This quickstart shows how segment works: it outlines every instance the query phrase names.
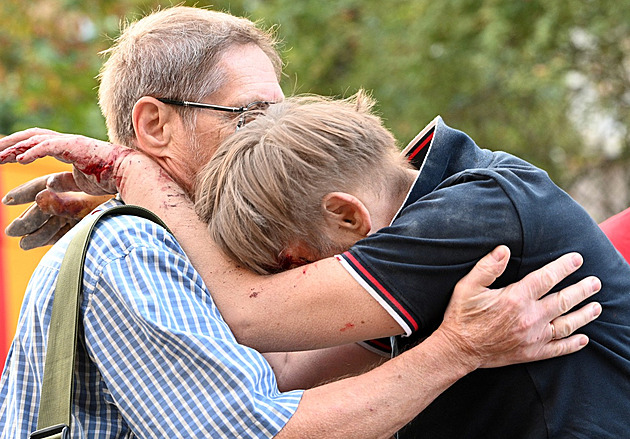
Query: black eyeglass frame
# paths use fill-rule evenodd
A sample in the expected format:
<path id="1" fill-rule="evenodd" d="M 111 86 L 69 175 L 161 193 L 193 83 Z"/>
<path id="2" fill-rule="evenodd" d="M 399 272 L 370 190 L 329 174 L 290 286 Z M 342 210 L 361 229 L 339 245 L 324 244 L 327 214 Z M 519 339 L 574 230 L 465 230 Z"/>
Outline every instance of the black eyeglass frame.
<path id="1" fill-rule="evenodd" d="M 224 106 L 211 104 L 194 102 L 164 98 L 155 98 L 159 101 L 166 104 L 187 107 L 207 109 L 218 111 L 228 112 L 241 114 L 236 127 L 237 130 L 241 128 L 245 125 L 245 112 L 252 111 L 252 107 L 263 105 L 269 106 L 275 102 L 261 101 L 255 101 L 245 106 L 237 107 Z"/>

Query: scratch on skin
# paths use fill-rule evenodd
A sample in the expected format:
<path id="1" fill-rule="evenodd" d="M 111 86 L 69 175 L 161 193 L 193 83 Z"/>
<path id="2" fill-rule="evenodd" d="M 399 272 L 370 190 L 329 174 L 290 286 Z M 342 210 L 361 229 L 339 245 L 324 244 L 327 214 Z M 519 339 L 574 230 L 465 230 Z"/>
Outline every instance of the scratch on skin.
<path id="1" fill-rule="evenodd" d="M 346 323 L 346 324 L 342 329 L 341 327 L 340 332 L 343 332 L 347 330 L 352 329 L 356 326 L 355 325 L 351 323 Z"/>

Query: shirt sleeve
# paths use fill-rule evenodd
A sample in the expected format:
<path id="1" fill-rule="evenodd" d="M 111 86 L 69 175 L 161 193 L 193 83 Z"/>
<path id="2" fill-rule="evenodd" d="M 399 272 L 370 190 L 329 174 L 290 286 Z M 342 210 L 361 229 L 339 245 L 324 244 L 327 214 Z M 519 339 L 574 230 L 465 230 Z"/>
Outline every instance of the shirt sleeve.
<path id="1" fill-rule="evenodd" d="M 172 237 L 156 226 L 141 219 L 143 229 L 131 228 L 119 217 L 104 220 L 97 228 L 86 265 L 84 309 L 83 317 L 87 350 L 91 358 L 98 366 L 104 390 L 137 437 L 271 437 L 279 432 L 297 408 L 302 391 L 280 393 L 271 368 L 259 353 L 238 343 L 219 313 L 202 281 Z M 108 241 L 112 247 L 99 253 L 96 249 L 107 247 Z"/>
<path id="2" fill-rule="evenodd" d="M 349 250 L 338 257 L 344 267 L 390 314 L 405 329 L 406 335 L 428 336 L 441 323 L 444 312 L 456 283 L 467 274 L 478 260 L 500 244 L 508 245 L 512 252 L 511 264 L 504 276 L 517 270 L 522 249 L 522 232 L 518 213 L 510 199 L 491 173 L 464 172 L 444 181 L 437 189 L 406 207 L 391 225 L 360 241 Z M 494 286 L 501 283 L 500 278 Z"/>

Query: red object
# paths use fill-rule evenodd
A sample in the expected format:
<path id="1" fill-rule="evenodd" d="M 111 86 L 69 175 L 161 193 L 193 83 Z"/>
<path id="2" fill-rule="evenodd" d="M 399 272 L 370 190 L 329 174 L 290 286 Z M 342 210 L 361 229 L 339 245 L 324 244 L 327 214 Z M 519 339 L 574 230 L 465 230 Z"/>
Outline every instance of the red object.
<path id="1" fill-rule="evenodd" d="M 8 291 L 6 272 L 5 274 L 6 267 L 4 251 L 4 241 L 6 238 L 4 233 L 0 230 L 0 316 L 2 316 L 0 319 L 0 371 L 3 369 L 8 351 L 10 340 L 8 319 L 7 317 L 9 313 L 8 304 Z M 0 208 L 0 225 L 4 224 L 3 209 Z M 4 193 L 2 186 L 2 182 L 0 180 L 0 193 Z"/>
<path id="2" fill-rule="evenodd" d="M 629 208 L 609 218 L 600 224 L 600 226 L 613 244 L 626 260 L 630 263 L 630 208 Z"/>

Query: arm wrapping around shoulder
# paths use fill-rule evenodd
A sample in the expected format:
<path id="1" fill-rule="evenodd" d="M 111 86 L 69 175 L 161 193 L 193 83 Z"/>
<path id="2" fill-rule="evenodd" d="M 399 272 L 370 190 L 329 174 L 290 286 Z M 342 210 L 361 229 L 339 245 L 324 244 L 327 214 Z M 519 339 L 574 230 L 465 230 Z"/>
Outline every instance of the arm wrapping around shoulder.
<path id="1" fill-rule="evenodd" d="M 432 192 L 410 204 L 403 209 L 391 225 L 360 241 L 343 255 L 346 268 L 406 329 L 407 334 L 418 331 L 427 335 L 438 326 L 441 321 L 455 284 L 470 271 L 476 262 L 500 244 L 508 245 L 512 253 L 512 262 L 503 277 L 513 276 L 522 248 L 522 230 L 519 216 L 511 200 L 492 176 L 470 172 L 465 172 L 446 180 Z"/>

